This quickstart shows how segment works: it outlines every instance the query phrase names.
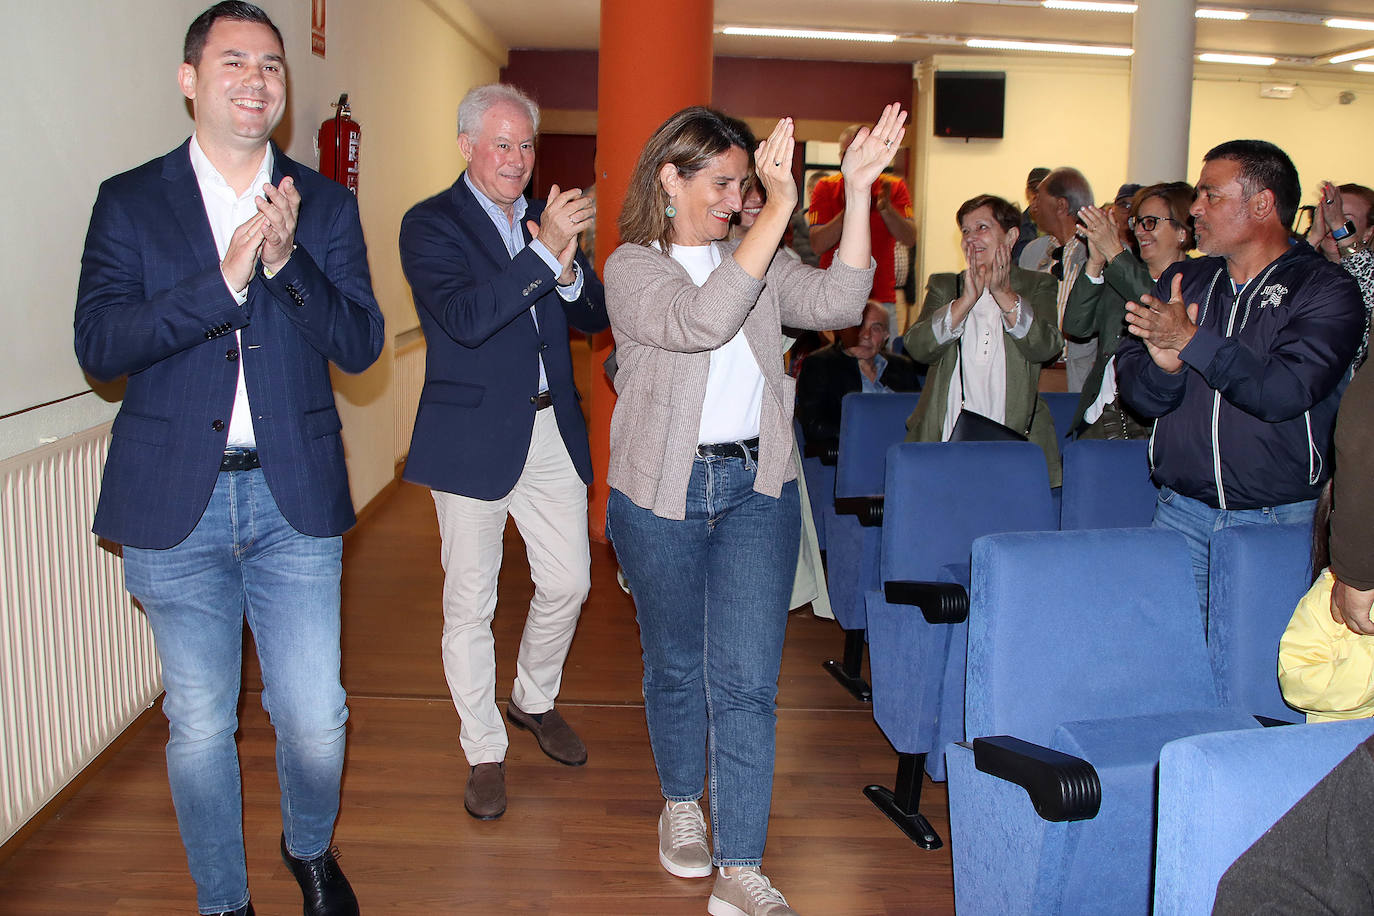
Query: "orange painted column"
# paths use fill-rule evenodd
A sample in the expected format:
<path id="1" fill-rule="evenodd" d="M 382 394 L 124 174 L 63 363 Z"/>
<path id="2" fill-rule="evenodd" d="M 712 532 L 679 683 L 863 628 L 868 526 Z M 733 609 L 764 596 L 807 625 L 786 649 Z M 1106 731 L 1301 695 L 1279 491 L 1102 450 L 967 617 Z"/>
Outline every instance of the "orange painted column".
<path id="1" fill-rule="evenodd" d="M 606 256 L 619 244 L 617 222 L 631 174 L 645 141 L 667 117 L 686 106 L 710 103 L 712 70 L 713 0 L 675 0 L 671 3 L 645 3 L 641 0 L 602 0 L 599 56 L 596 171 L 597 203 L 596 250 L 598 273 L 603 269 Z M 591 537 L 604 542 L 610 421 L 616 396 L 601 367 L 614 346 L 611 332 L 602 332 L 593 341 L 589 421 L 590 448 L 595 478 L 588 498 Z"/>

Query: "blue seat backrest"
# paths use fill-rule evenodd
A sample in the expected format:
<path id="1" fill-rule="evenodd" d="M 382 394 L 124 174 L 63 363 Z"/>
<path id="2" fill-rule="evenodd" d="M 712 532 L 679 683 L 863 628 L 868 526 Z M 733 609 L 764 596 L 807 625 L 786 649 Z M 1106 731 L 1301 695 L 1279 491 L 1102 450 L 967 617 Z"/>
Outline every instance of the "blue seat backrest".
<path id="1" fill-rule="evenodd" d="M 1297 604 L 1311 584 L 1311 525 L 1292 524 L 1284 525 L 1238 525 L 1222 529 L 1212 536 L 1208 612 L 1208 646 L 1222 704 L 1295 723 L 1305 716 L 1284 704 L 1277 680 L 1278 644 Z"/>
<path id="2" fill-rule="evenodd" d="M 994 532 L 1054 529 L 1058 524 L 1050 497 L 1047 467 L 1040 447 L 1030 442 L 952 442 L 944 443 L 905 443 L 889 448 L 880 567 L 882 580 L 938 581 L 966 583 L 973 539 Z"/>
<path id="3" fill-rule="evenodd" d="M 838 462 L 835 469 L 835 496 L 841 498 L 881 495 L 883 491 L 886 454 L 889 447 L 904 440 L 907 433 L 906 422 L 919 401 L 919 395 L 907 393 L 850 393 L 842 399 Z"/>
<path id="4" fill-rule="evenodd" d="M 1060 528 L 1067 530 L 1078 529 L 1150 526 L 1159 490 L 1151 480 L 1146 440 L 1113 440 L 1075 439 L 1062 445 L 1063 473 Z"/>
<path id="5" fill-rule="evenodd" d="M 1217 707 L 1217 698 L 1205 644 L 1188 549 L 1180 533 L 1153 529 L 1112 529 L 1108 530 L 1001 534 L 979 538 L 974 544 L 966 696 L 966 729 L 969 736 L 1010 734 L 1048 747 L 1059 723 Z"/>
<path id="6" fill-rule="evenodd" d="M 1040 395 L 1050 409 L 1053 418 L 1056 437 L 1061 444 L 1071 431 L 1071 425 L 1080 397 L 1079 393 L 1055 392 L 1042 392 Z"/>

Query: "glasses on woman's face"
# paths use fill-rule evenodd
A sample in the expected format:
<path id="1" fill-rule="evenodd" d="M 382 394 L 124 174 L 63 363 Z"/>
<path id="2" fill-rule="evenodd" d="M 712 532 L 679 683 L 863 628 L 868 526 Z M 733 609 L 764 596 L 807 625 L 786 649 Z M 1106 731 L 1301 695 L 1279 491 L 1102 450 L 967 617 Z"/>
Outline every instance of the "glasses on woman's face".
<path id="1" fill-rule="evenodd" d="M 1128 226 L 1133 230 L 1140 228 L 1146 231 L 1154 231 L 1161 220 L 1178 225 L 1182 225 L 1177 221 L 1170 217 L 1147 216 L 1129 217 Z"/>

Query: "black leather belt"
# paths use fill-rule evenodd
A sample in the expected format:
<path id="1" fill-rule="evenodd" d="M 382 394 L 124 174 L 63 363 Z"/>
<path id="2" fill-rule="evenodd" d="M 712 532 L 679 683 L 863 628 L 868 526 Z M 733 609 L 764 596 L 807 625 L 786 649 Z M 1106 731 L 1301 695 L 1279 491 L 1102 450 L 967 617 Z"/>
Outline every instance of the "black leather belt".
<path id="1" fill-rule="evenodd" d="M 552 394 L 547 390 L 531 398 L 531 403 L 535 405 L 537 411 L 550 407 L 553 403 Z"/>
<path id="2" fill-rule="evenodd" d="M 261 467 L 257 448 L 229 448 L 224 451 L 219 471 L 243 471 L 255 469 Z"/>
<path id="3" fill-rule="evenodd" d="M 747 440 L 721 443 L 699 444 L 696 453 L 698 457 L 741 458 L 757 462 L 759 446 L 759 437 L 754 437 Z"/>

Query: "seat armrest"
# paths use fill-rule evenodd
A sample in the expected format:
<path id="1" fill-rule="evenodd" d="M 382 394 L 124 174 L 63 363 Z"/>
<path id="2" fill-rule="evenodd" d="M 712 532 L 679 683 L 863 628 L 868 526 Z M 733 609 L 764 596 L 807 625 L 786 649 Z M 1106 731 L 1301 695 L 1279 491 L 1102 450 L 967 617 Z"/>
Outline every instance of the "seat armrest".
<path id="1" fill-rule="evenodd" d="M 972 743 L 975 765 L 978 770 L 1000 779 L 1017 784 L 1026 790 L 1038 815 L 1047 821 L 1062 822 L 1091 819 L 1098 813 L 1101 803 L 1101 784 L 1095 768 L 1086 760 L 1009 736 L 992 736 L 974 739 Z"/>
<path id="2" fill-rule="evenodd" d="M 829 439 L 805 444 L 802 454 L 806 458 L 819 458 L 821 464 L 827 466 L 833 466 L 837 463 L 839 451 L 839 444 L 837 439 Z"/>
<path id="3" fill-rule="evenodd" d="M 881 526 L 883 518 L 884 496 L 880 495 L 860 497 L 838 497 L 834 500 L 836 515 L 855 515 L 863 527 L 877 527 Z"/>
<path id="4" fill-rule="evenodd" d="M 893 580 L 884 582 L 884 597 L 889 604 L 904 604 L 918 607 L 927 621 L 932 624 L 953 624 L 967 621 L 969 606 L 969 594 L 963 586 L 955 583 L 920 581 Z"/>

